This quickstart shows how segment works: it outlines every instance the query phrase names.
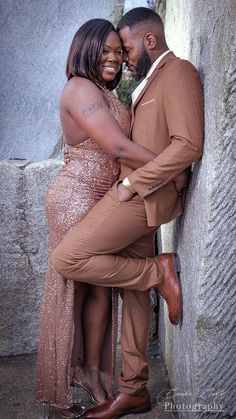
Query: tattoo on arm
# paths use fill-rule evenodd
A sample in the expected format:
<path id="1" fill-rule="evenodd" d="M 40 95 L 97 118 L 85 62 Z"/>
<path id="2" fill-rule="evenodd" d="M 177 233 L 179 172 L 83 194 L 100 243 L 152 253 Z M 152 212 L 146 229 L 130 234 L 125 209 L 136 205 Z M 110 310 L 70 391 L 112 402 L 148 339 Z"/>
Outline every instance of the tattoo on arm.
<path id="1" fill-rule="evenodd" d="M 91 104 L 86 108 L 85 109 L 81 109 L 81 113 L 83 117 L 88 118 L 96 111 L 103 108 L 102 102 L 100 101 L 96 101 L 98 102 L 95 102 Z"/>

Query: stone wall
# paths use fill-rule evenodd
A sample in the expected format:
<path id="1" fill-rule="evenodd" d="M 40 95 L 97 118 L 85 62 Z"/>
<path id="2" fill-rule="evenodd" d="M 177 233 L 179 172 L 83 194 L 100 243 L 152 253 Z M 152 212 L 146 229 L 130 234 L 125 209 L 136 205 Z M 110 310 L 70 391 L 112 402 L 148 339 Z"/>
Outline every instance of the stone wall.
<path id="1" fill-rule="evenodd" d="M 51 180 L 56 174 L 63 163 L 59 160 L 54 159 L 32 164 L 28 161 L 0 161 L 0 188 L 1 204 L 0 208 L 1 222 L 1 235 L 0 248 L 1 252 L 0 313 L 0 356 L 29 353 L 36 350 L 38 330 L 38 315 L 42 297 L 44 280 L 47 263 L 47 225 L 44 212 L 44 200 L 46 191 Z"/>
<path id="2" fill-rule="evenodd" d="M 37 349 L 39 309 L 42 297 L 47 260 L 47 227 L 44 211 L 44 197 L 49 184 L 63 163 L 57 159 L 42 160 L 58 154 L 61 134 L 59 119 L 59 97 L 65 81 L 65 65 L 69 47 L 73 36 L 81 24 L 90 19 L 100 17 L 107 18 L 116 23 L 122 13 L 123 0 L 92 0 L 85 2 L 81 0 L 59 1 L 4 0 L 0 5 L 1 57 L 1 102 L 0 177 L 0 210 L 1 228 L 0 243 L 1 265 L 0 298 L 0 356 L 29 353 Z M 40 161 L 33 164 L 31 160 Z"/>
<path id="3" fill-rule="evenodd" d="M 22 0 L 2 0 L 0 7 L 0 53 L 1 57 L 0 68 L 1 91 L 0 112 L 0 159 L 15 158 L 28 159 L 36 161 L 40 161 L 56 155 L 58 150 L 57 146 L 61 136 L 58 107 L 60 94 L 66 81 L 65 70 L 67 56 L 72 39 L 75 33 L 84 22 L 93 18 L 106 18 L 116 21 L 121 14 L 123 0 L 92 0 L 88 1 L 78 0 L 63 1 L 59 0 L 42 1 Z"/>
<path id="4" fill-rule="evenodd" d="M 181 258 L 182 268 L 181 280 L 183 293 L 183 324 L 181 328 L 175 328 L 169 325 L 168 320 L 161 321 L 161 342 L 175 401 L 178 405 L 178 414 L 180 418 L 204 417 L 209 418 L 235 417 L 236 372 L 235 309 L 236 220 L 235 143 L 236 134 L 235 123 L 236 96 L 235 89 L 236 68 L 235 49 L 236 1 L 192 0 L 166 0 L 165 19 L 166 34 L 169 46 L 179 56 L 190 60 L 199 70 L 203 82 L 205 106 L 205 145 L 203 159 L 194 165 L 188 191 L 185 214 L 181 219 L 174 223 L 162 227 L 159 241 L 163 251 L 177 250 Z M 184 404 L 192 407 L 197 403 L 202 404 L 202 410 L 196 413 L 184 409 Z M 208 404 L 209 412 L 204 412 Z"/>

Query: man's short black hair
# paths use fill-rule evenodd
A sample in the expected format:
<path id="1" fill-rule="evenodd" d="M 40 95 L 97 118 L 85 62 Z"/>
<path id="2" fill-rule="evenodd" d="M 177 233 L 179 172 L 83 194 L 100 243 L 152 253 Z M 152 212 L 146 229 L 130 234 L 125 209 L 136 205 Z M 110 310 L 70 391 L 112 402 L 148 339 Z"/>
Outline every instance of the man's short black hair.
<path id="1" fill-rule="evenodd" d="M 127 27 L 131 29 L 133 27 L 138 24 L 143 23 L 153 23 L 164 26 L 163 25 L 162 21 L 159 15 L 154 11 L 148 8 L 142 7 L 136 7 L 138 8 L 134 8 L 129 11 L 122 17 L 118 23 L 117 27 L 117 31 L 120 31 L 122 28 Z"/>

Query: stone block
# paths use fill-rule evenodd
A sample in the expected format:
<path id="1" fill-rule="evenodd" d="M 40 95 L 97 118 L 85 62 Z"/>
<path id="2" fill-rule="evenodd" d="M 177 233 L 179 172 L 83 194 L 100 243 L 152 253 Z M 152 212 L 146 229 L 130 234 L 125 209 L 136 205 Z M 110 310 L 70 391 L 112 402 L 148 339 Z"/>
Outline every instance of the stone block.
<path id="1" fill-rule="evenodd" d="M 33 163 L 26 161 L 0 161 L 1 229 L 0 245 L 1 253 L 0 312 L 0 356 L 30 353 L 36 350 L 38 334 L 38 319 L 44 284 L 44 279 L 47 263 L 47 225 L 44 212 L 44 197 L 51 179 L 55 176 L 62 164 L 61 160 L 49 160 L 38 163 Z"/>
<path id="2" fill-rule="evenodd" d="M 181 258 L 182 270 L 181 277 L 184 315 L 182 328 L 175 328 L 170 326 L 167 319 L 161 321 L 161 341 L 170 380 L 174 393 L 175 403 L 179 405 L 178 414 L 179 418 L 206 417 L 222 418 L 235 416 L 236 373 L 235 328 L 236 316 L 234 306 L 235 297 L 236 223 L 235 210 L 236 206 L 235 157 L 235 119 L 236 97 L 234 88 L 236 75 L 235 38 L 236 9 L 234 2 L 195 1 L 178 0 L 174 2 L 166 0 L 165 27 L 169 46 L 179 56 L 190 60 L 199 70 L 203 83 L 205 106 L 205 144 L 203 159 L 194 165 L 190 184 L 188 190 L 185 215 L 170 227 L 174 231 L 162 226 L 164 250 L 177 250 Z M 192 410 L 184 409 L 188 405 Z"/>

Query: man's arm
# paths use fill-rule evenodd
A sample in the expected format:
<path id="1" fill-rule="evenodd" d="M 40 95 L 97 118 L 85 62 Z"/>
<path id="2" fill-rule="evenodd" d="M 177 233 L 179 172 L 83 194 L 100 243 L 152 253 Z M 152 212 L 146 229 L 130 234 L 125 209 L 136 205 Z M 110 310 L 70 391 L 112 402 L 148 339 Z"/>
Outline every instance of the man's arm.
<path id="1" fill-rule="evenodd" d="M 203 145 L 203 102 L 201 85 L 198 73 L 190 62 L 182 60 L 177 60 L 174 64 L 175 67 L 168 71 L 163 83 L 163 102 L 169 134 L 170 145 L 159 155 L 147 164 L 128 175 L 129 181 L 140 196 L 144 198 L 156 190 L 162 187 L 173 179 L 193 162 L 199 159 L 202 153 Z"/>

